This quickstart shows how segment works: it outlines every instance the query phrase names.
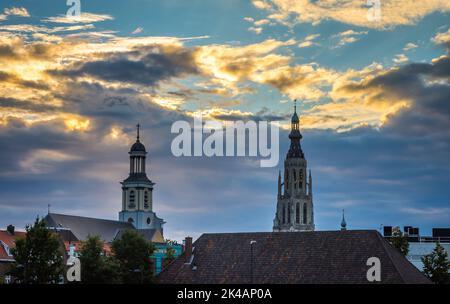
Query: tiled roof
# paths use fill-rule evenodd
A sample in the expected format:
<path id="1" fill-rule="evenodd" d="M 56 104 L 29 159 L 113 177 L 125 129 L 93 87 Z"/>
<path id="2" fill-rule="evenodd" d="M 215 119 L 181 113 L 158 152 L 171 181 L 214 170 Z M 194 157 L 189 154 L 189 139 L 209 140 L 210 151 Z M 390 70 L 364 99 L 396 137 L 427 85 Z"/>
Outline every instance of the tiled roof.
<path id="1" fill-rule="evenodd" d="M 106 242 L 112 242 L 116 236 L 121 230 L 134 229 L 134 226 L 130 223 L 118 221 L 85 217 L 68 215 L 50 213 L 44 218 L 48 226 L 60 229 L 70 229 L 76 239 L 71 241 L 83 241 L 87 239 L 88 235 L 96 235 L 100 237 L 100 239 Z"/>
<path id="2" fill-rule="evenodd" d="M 185 264 L 185 253 L 180 256 L 159 275 L 159 282 L 164 283 L 230 283 L 239 284 L 252 282 L 251 267 L 250 241 L 257 241 L 253 246 L 253 283 L 344 283 L 348 284 L 361 283 L 368 283 L 366 278 L 367 270 L 371 267 L 366 265 L 368 258 L 377 256 L 381 262 L 381 283 L 429 283 L 428 279 L 411 264 L 376 231 L 356 230 L 345 231 L 288 232 L 272 233 L 238 233 L 204 234 L 194 242 L 193 258 L 191 264 Z"/>
<path id="3" fill-rule="evenodd" d="M 7 231 L 3 230 L 0 230 L 0 260 L 9 260 L 13 261 L 13 257 L 8 255 L 5 249 L 3 244 L 4 244 L 10 248 L 8 249 L 11 249 L 15 247 L 15 242 L 16 238 L 25 237 L 27 233 L 23 232 L 17 231 L 13 234 L 11 234 Z"/>

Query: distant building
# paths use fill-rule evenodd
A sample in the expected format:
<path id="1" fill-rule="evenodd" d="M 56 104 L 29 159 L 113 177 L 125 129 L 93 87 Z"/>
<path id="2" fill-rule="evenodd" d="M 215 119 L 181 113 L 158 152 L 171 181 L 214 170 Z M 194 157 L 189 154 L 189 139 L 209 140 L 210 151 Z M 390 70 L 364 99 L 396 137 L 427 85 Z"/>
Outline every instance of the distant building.
<path id="1" fill-rule="evenodd" d="M 161 271 L 166 249 L 170 246 L 175 250 L 175 256 L 181 253 L 183 247 L 179 244 L 167 244 L 163 235 L 163 224 L 166 223 L 153 212 L 153 201 L 152 196 L 154 183 L 146 176 L 146 148 L 140 141 L 139 126 L 138 124 L 136 141 L 131 147 L 129 152 L 130 158 L 130 170 L 128 178 L 122 182 L 122 209 L 119 213 L 119 220 L 111 220 L 77 216 L 61 214 L 50 213 L 44 218 L 48 227 L 59 234 L 64 245 L 67 255 L 76 255 L 79 250 L 80 243 L 85 240 L 89 235 L 94 236 L 99 236 L 101 240 L 105 242 L 104 253 L 109 254 L 110 250 L 110 246 L 113 241 L 120 238 L 125 230 L 135 230 L 147 240 L 155 245 L 156 251 L 153 257 L 156 274 Z"/>
<path id="2" fill-rule="evenodd" d="M 367 273 L 371 266 L 367 264 L 369 258 L 374 257 L 380 259 L 381 283 L 389 284 L 394 283 L 409 283 L 413 284 L 430 283 L 428 279 L 411 264 L 376 231 L 362 230 L 348 230 L 346 231 L 327 231 L 295 232 L 289 233 L 281 232 L 204 234 L 192 244 L 192 239 L 186 238 L 185 252 L 161 272 L 158 278 L 160 283 L 185 284 L 246 284 L 250 283 L 263 284 L 339 283 L 344 284 L 357 284 L 370 283 L 367 278 Z"/>
<path id="3" fill-rule="evenodd" d="M 423 264 L 421 258 L 431 253 L 435 249 L 437 241 L 442 245 L 449 255 L 449 261 L 450 259 L 450 228 L 432 228 L 432 236 L 421 236 L 419 227 L 405 226 L 403 230 L 403 234 L 408 237 L 409 245 L 409 251 L 407 258 L 416 268 L 423 272 Z M 384 226 L 383 229 L 383 234 L 386 239 L 390 240 L 395 232 L 401 232 L 400 227 Z"/>
<path id="4" fill-rule="evenodd" d="M 284 179 L 282 182 L 281 171 L 278 177 L 278 190 L 276 214 L 273 223 L 273 232 L 299 231 L 314 231 L 315 227 L 314 222 L 313 197 L 312 192 L 312 180 L 311 171 L 308 175 L 307 162 L 300 143 L 302 136 L 300 132 L 300 121 L 296 111 L 296 105 L 291 121 L 291 130 L 289 137 L 291 142 L 290 147 L 284 162 Z"/>
<path id="5" fill-rule="evenodd" d="M 10 224 L 6 230 L 0 230 L 0 284 L 5 283 L 7 284 L 11 282 L 11 277 L 7 274 L 11 266 L 15 261 L 11 251 L 15 246 L 15 241 L 19 238 L 25 238 L 27 233 L 23 232 L 15 231 L 15 227 Z"/>

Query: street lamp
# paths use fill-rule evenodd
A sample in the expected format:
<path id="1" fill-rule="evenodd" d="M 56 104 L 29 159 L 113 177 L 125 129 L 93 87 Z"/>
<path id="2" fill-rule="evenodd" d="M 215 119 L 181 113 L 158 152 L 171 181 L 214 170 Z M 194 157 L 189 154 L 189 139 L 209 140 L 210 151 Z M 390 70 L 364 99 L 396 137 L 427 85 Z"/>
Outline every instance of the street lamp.
<path id="1" fill-rule="evenodd" d="M 253 272 L 253 262 L 254 264 L 253 257 L 253 245 L 257 243 L 256 240 L 251 240 L 250 243 L 250 252 L 251 258 L 250 256 L 251 260 L 250 266 L 251 276 L 251 281 L 252 285 L 254 283 Z"/>

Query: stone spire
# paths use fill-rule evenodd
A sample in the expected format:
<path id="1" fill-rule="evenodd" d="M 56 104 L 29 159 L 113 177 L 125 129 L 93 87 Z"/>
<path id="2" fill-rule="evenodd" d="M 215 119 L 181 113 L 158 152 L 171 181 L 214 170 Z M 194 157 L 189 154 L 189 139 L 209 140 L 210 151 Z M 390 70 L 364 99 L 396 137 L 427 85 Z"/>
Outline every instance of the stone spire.
<path id="1" fill-rule="evenodd" d="M 294 113 L 291 119 L 291 131 L 289 135 L 289 137 L 291 141 L 290 147 L 287 156 L 287 158 L 304 158 L 304 154 L 301 148 L 300 140 L 302 139 L 302 136 L 300 132 L 300 126 L 299 128 L 300 121 L 296 111 L 296 104 L 297 100 L 295 100 L 294 103 Z"/>
<path id="2" fill-rule="evenodd" d="M 281 184 L 282 186 L 281 177 L 281 171 L 279 171 L 278 182 L 278 198 L 281 198 L 282 192 L 280 191 L 282 191 L 281 187 L 282 189 Z"/>
<path id="3" fill-rule="evenodd" d="M 346 230 L 347 222 L 346 224 L 345 215 L 345 211 L 343 208 L 342 213 L 341 229 L 342 231 Z"/>

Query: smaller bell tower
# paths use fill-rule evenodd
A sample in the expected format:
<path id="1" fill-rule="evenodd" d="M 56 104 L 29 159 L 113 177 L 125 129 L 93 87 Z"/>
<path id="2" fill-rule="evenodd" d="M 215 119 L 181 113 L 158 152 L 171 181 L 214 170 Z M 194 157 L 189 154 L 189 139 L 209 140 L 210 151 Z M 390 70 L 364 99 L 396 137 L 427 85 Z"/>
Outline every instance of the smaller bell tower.
<path id="1" fill-rule="evenodd" d="M 163 228 L 162 227 L 164 223 L 163 219 L 157 217 L 153 210 L 153 187 L 155 184 L 146 176 L 146 156 L 147 154 L 145 146 L 140 141 L 140 126 L 138 123 L 136 141 L 131 147 L 129 152 L 130 158 L 130 170 L 128 178 L 121 182 L 122 186 L 122 210 L 119 214 L 119 220 L 133 224 L 136 229 L 155 229 L 160 230 L 162 235 Z"/>

